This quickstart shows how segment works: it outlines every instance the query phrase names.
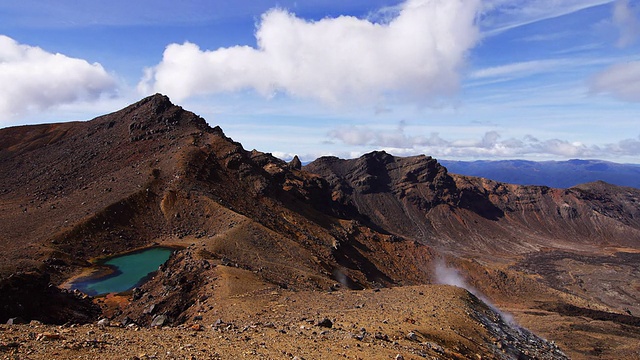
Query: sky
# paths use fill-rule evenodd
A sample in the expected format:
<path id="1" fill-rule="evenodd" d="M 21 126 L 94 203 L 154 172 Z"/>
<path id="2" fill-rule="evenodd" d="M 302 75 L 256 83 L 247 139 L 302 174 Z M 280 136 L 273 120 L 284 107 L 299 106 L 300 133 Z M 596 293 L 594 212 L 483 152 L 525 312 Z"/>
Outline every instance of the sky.
<path id="1" fill-rule="evenodd" d="M 288 160 L 297 154 L 305 162 L 327 154 L 349 159 L 377 149 L 399 156 L 422 154 L 449 160 L 501 159 L 562 160 L 580 158 L 640 164 L 640 0 L 357 0 L 342 2 L 323 0 L 244 0 L 224 1 L 202 0 L 94 0 L 20 1 L 0 0 L 0 127 L 89 119 L 118 110 L 153 93 L 167 94 L 174 103 L 205 118 L 211 126 L 221 125 L 226 134 L 249 150 L 256 149 Z"/>

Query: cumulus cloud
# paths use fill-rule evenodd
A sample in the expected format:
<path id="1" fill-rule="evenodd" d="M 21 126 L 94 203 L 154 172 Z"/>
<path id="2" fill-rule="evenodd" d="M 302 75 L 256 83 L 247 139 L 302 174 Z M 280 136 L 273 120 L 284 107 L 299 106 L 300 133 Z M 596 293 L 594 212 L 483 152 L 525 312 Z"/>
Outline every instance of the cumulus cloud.
<path id="1" fill-rule="evenodd" d="M 611 144 L 607 144 L 605 147 L 605 152 L 620 156 L 634 156 L 640 155 L 640 136 L 636 137 L 638 138 L 625 139 L 617 143 Z"/>
<path id="2" fill-rule="evenodd" d="M 640 35 L 640 22 L 634 13 L 633 9 L 631 8 L 628 0 L 619 0 L 614 3 L 613 17 L 613 21 L 620 31 L 620 36 L 617 43 L 618 47 L 625 47 L 631 45 L 636 42 L 636 41 Z"/>
<path id="3" fill-rule="evenodd" d="M 497 131 L 488 131 L 478 138 L 460 139 L 445 139 L 437 133 L 432 133 L 427 136 L 405 134 L 403 123 L 395 130 L 378 130 L 354 126 L 335 129 L 329 132 L 328 136 L 347 145 L 373 147 L 386 149 L 397 155 L 421 153 L 439 157 L 461 158 L 474 157 L 540 157 L 545 156 L 571 158 L 607 157 L 618 156 L 640 156 L 640 137 L 602 145 L 591 145 L 559 139 L 551 139 L 541 140 L 531 135 L 527 135 L 520 138 L 503 138 Z"/>
<path id="4" fill-rule="evenodd" d="M 281 92 L 295 97 L 319 100 L 329 104 L 375 101 L 390 97 L 417 102 L 422 102 L 455 92 L 459 84 L 459 70 L 464 65 L 465 55 L 478 41 L 479 35 L 475 21 L 480 5 L 480 0 L 406 0 L 397 10 L 392 18 L 381 21 L 345 16 L 308 21 L 282 9 L 273 9 L 263 14 L 256 28 L 257 47 L 239 46 L 204 51 L 194 43 L 172 44 L 165 49 L 162 61 L 154 67 L 147 69 L 138 87 L 142 93 L 159 92 L 165 93 L 178 100 L 196 95 L 253 90 L 268 97 Z"/>
<path id="5" fill-rule="evenodd" d="M 0 123 L 10 120 L 33 110 L 43 110 L 53 106 L 83 100 L 96 98 L 106 92 L 113 90 L 115 86 L 115 81 L 104 69 L 99 63 L 91 64 L 84 60 L 47 52 L 37 47 L 21 44 L 6 36 L 0 34 L 0 101 Z"/>
<path id="6" fill-rule="evenodd" d="M 626 63 L 613 65 L 595 76 L 592 80 L 590 86 L 591 91 L 595 93 L 607 93 L 615 97 L 624 101 L 635 102 L 640 102 L 640 61 L 635 61 Z"/>

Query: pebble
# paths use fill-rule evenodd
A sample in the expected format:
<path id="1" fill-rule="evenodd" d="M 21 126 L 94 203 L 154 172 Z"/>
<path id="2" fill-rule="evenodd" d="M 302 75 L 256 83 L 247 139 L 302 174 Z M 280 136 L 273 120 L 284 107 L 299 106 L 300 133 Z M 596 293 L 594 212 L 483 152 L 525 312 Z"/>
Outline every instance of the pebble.
<path id="1" fill-rule="evenodd" d="M 42 333 L 37 336 L 37 340 L 41 341 L 44 340 L 58 340 L 62 338 L 63 337 L 59 334 L 55 333 L 45 332 L 46 333 Z"/>

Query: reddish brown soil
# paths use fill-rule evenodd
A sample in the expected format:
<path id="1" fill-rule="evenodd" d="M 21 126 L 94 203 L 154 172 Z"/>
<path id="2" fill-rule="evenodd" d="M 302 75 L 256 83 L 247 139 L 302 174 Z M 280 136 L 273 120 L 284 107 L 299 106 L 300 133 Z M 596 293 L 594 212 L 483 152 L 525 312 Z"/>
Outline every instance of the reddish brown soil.
<path id="1" fill-rule="evenodd" d="M 473 316 L 490 310 L 468 293 L 452 287 L 433 287 L 439 280 L 437 268 L 458 269 L 455 278 L 484 299 L 510 311 L 518 322 L 545 338 L 555 341 L 571 358 L 632 358 L 639 355 L 637 316 L 640 312 L 640 284 L 637 279 L 640 244 L 640 190 L 595 183 L 568 189 L 510 185 L 477 178 L 450 175 L 436 160 L 425 156 L 400 158 L 378 151 L 353 160 L 322 158 L 301 169 L 299 161 L 288 164 L 260 151 L 248 151 L 197 116 L 171 104 L 167 98 L 158 94 L 117 112 L 85 122 L 7 128 L 0 131 L 0 322 L 15 317 L 53 323 L 94 322 L 107 315 L 112 322 L 135 321 L 135 328 L 58 328 L 36 325 L 3 327 L 0 351 L 45 358 L 46 351 L 57 351 L 61 358 L 95 353 L 114 354 L 128 342 L 130 349 L 122 358 L 139 357 L 151 336 L 159 336 L 152 352 L 161 358 L 190 348 L 205 358 L 226 357 L 222 349 L 233 355 L 316 358 L 345 352 L 348 357 L 379 358 L 419 356 L 427 341 L 439 344 L 447 358 L 468 357 L 528 356 L 527 339 L 540 346 L 538 357 L 562 358 L 549 344 L 533 338 L 511 336 L 497 349 L 498 331 L 515 331 L 515 326 Z M 128 296 L 92 299 L 56 287 L 89 267 L 89 260 L 156 244 L 182 247 L 152 280 Z M 324 335 L 315 326 L 325 316 L 341 326 Z M 145 329 L 159 313 L 167 317 L 168 330 Z M 38 333 L 64 331 L 64 339 L 36 340 Z M 353 308 L 350 302 L 361 297 L 376 308 Z M 405 325 L 406 311 L 414 313 L 421 327 Z M 193 336 L 198 341 L 191 347 L 169 339 Z M 361 323 L 366 329 L 365 341 L 350 337 Z M 436 312 L 437 325 L 431 326 L 432 313 L 420 309 L 441 309 L 448 302 L 447 312 Z M 188 330 L 197 315 L 204 332 Z M 118 338 L 102 343 L 87 338 L 95 335 Z M 218 319 L 231 326 L 228 334 L 220 332 Z M 418 341 L 401 337 L 406 331 L 417 333 Z M 394 341 L 374 338 L 378 329 Z M 428 349 L 427 356 L 442 356 Z"/>

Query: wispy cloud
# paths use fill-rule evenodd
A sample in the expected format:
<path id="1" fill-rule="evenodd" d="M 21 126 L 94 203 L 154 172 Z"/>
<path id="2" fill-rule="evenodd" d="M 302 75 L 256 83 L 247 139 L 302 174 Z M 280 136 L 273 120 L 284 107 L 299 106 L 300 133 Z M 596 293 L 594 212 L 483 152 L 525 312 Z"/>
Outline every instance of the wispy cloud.
<path id="1" fill-rule="evenodd" d="M 257 47 L 239 46 L 204 51 L 194 43 L 172 44 L 166 48 L 161 64 L 147 70 L 145 77 L 138 85 L 142 93 L 163 92 L 179 100 L 197 95 L 254 90 L 267 97 L 281 92 L 297 98 L 315 99 L 330 104 L 377 102 L 382 98 L 395 98 L 419 103 L 454 93 L 459 85 L 459 71 L 464 62 L 467 51 L 477 44 L 479 36 L 475 21 L 480 5 L 480 0 L 456 0 L 444 1 L 408 0 L 402 4 L 396 16 L 384 23 L 348 16 L 308 21 L 282 9 L 273 9 L 262 15 L 256 31 Z"/>
<path id="2" fill-rule="evenodd" d="M 557 32 L 541 34 L 537 34 L 524 37 L 520 39 L 521 41 L 532 42 L 542 42 L 555 41 L 561 39 L 569 38 L 575 35 L 573 31 L 563 31 L 561 32 Z"/>
<path id="3" fill-rule="evenodd" d="M 584 143 L 559 139 L 548 139 L 542 140 L 529 134 L 519 138 L 509 138 L 503 139 L 498 131 L 487 131 L 480 138 L 445 139 L 435 132 L 427 136 L 406 134 L 402 122 L 395 131 L 383 130 L 375 130 L 363 127 L 345 127 L 332 130 L 328 135 L 331 139 L 353 146 L 364 146 L 387 149 L 397 155 L 423 153 L 439 157 L 471 158 L 496 157 L 510 158 L 521 157 L 541 157 L 546 156 L 567 158 L 586 157 L 640 156 L 640 137 L 627 139 L 614 143 L 600 145 Z"/>
<path id="4" fill-rule="evenodd" d="M 592 7 L 611 3 L 615 0 L 527 0 L 515 2 L 511 0 L 485 0 L 483 3 L 483 14 L 481 22 L 482 28 L 485 35 L 493 35 L 511 29 L 541 21 L 566 15 Z"/>
<path id="5" fill-rule="evenodd" d="M 84 60 L 47 52 L 40 48 L 22 44 L 4 35 L 0 35 L 0 92 L 0 125 L 32 111 L 41 111 L 55 106 L 80 100 L 95 99 L 106 93 L 114 91 L 116 87 L 116 82 L 99 63 L 91 64 Z"/>
<path id="6" fill-rule="evenodd" d="M 613 22 L 618 27 L 620 34 L 617 44 L 620 47 L 626 47 L 636 42 L 640 36 L 640 21 L 637 17 L 638 15 L 630 5 L 629 0 L 619 0 L 615 2 L 613 13 Z"/>
<path id="7" fill-rule="evenodd" d="M 470 79 L 480 79 L 498 77 L 509 77 L 526 76 L 538 73 L 552 71 L 557 68 L 572 63 L 572 61 L 567 59 L 547 59 L 545 60 L 536 60 L 514 63 L 481 69 L 475 71 L 470 74 Z"/>
<path id="8" fill-rule="evenodd" d="M 591 91 L 595 93 L 607 93 L 623 101 L 636 102 L 640 102 L 640 61 L 631 62 L 613 65 L 596 75 L 591 82 Z"/>

